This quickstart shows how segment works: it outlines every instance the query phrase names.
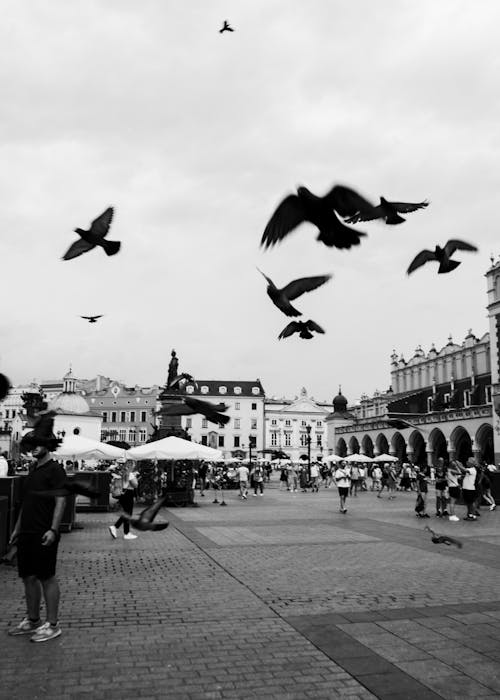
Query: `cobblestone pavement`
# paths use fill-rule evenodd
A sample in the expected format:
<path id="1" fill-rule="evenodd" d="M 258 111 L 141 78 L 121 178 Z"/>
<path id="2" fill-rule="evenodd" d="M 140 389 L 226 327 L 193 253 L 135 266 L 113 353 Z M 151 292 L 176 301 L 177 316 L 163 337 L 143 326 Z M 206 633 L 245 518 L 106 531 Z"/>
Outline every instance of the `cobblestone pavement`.
<path id="1" fill-rule="evenodd" d="M 0 698 L 167 698 L 175 700 L 268 698 L 288 700 L 305 698 L 400 699 L 500 697 L 500 566 L 498 529 L 499 514 L 486 511 L 476 523 L 416 519 L 413 512 L 415 495 L 400 493 L 394 502 L 368 492 L 348 501 L 349 513 L 339 514 L 336 491 L 323 489 L 319 494 L 280 492 L 276 481 L 260 496 L 241 503 L 236 492 L 226 492 L 227 508 L 214 504 L 210 492 L 198 500 L 201 507 L 164 510 L 159 517 L 172 523 L 166 531 L 140 534 L 136 541 L 112 540 L 107 529 L 115 514 L 77 514 L 81 528 L 62 536 L 58 574 L 62 591 L 61 618 L 62 636 L 44 645 L 31 644 L 26 637 L 10 638 L 5 631 L 25 615 L 22 586 L 14 569 L 0 566 L 0 613 L 6 629 L 0 636 Z M 439 533 L 452 533 L 464 542 L 463 550 L 434 544 L 423 528 L 427 522 Z"/>

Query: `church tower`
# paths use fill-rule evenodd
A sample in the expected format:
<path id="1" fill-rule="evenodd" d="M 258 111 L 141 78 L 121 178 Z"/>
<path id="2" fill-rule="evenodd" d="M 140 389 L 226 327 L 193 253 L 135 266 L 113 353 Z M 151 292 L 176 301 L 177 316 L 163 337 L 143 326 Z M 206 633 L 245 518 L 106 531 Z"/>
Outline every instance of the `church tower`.
<path id="1" fill-rule="evenodd" d="M 495 263 L 493 258 L 491 258 L 492 265 L 486 273 L 488 303 L 487 308 L 489 319 L 490 345 L 491 373 L 493 416 L 492 414 L 493 426 L 495 464 L 500 464 L 500 259 Z"/>

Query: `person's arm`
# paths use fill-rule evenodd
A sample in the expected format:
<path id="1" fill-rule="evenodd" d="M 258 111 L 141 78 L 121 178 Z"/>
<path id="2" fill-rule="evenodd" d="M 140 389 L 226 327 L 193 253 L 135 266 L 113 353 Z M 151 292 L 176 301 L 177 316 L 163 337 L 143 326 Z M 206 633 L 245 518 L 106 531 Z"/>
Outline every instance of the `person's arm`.
<path id="1" fill-rule="evenodd" d="M 17 540 L 19 535 L 21 519 L 22 507 L 21 507 L 16 523 L 12 532 L 9 539 L 9 546 L 11 546 L 15 544 Z"/>
<path id="2" fill-rule="evenodd" d="M 52 519 L 52 523 L 50 529 L 45 532 L 42 538 L 42 545 L 49 545 L 54 543 L 59 533 L 59 529 L 66 503 L 66 496 L 57 496 L 55 499 L 55 504 Z"/>

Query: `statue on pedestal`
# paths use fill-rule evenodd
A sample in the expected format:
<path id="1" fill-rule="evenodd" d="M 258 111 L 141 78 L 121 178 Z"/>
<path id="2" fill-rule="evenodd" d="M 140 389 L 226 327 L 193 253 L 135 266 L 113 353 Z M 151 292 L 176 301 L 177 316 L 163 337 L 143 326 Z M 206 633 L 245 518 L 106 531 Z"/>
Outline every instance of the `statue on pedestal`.
<path id="1" fill-rule="evenodd" d="M 178 359 L 175 350 L 172 350 L 171 355 L 171 359 L 169 365 L 166 387 L 168 389 L 178 375 Z M 174 390 L 175 392 L 175 387 Z"/>

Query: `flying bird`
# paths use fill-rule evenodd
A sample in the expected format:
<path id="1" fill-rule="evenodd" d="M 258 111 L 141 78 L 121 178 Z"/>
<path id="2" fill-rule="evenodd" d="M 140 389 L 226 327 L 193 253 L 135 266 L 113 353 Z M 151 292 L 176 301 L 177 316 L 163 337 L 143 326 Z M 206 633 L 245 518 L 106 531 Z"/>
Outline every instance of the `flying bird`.
<path id="1" fill-rule="evenodd" d="M 213 404 L 210 402 L 198 399 L 187 395 L 183 400 L 187 407 L 193 409 L 193 412 L 204 416 L 211 422 L 217 424 L 227 424 L 231 418 L 223 413 L 229 408 L 224 404 Z"/>
<path id="2" fill-rule="evenodd" d="M 292 281 L 282 289 L 278 289 L 270 278 L 257 268 L 258 270 L 268 282 L 267 293 L 277 308 L 281 310 L 286 316 L 300 316 L 303 314 L 293 307 L 290 302 L 303 294 L 318 288 L 331 279 L 331 275 L 327 275 L 302 278 Z"/>
<path id="3" fill-rule="evenodd" d="M 377 219 L 385 219 L 386 224 L 391 225 L 400 224 L 406 220 L 398 214 L 405 213 L 409 213 L 428 206 L 429 202 L 425 200 L 419 203 L 409 203 L 389 201 L 380 196 L 380 205 L 369 207 L 361 207 L 360 210 L 346 219 L 346 223 L 353 224 L 362 221 L 369 221 Z"/>
<path id="4" fill-rule="evenodd" d="M 7 395 L 11 387 L 11 385 L 10 381 L 4 374 L 0 373 L 0 400 L 4 399 Z"/>
<path id="5" fill-rule="evenodd" d="M 80 316 L 80 318 L 84 319 L 89 321 L 89 323 L 96 323 L 98 319 L 102 317 L 102 315 L 97 315 L 93 316 Z"/>
<path id="6" fill-rule="evenodd" d="M 409 427 L 413 428 L 417 428 L 417 426 L 410 422 L 406 420 L 398 418 L 387 418 L 386 421 L 390 426 L 395 428 L 399 430 Z"/>
<path id="7" fill-rule="evenodd" d="M 160 531 L 165 529 L 169 526 L 169 522 L 159 523 L 154 523 L 153 521 L 156 516 L 168 497 L 169 496 L 163 496 L 156 501 L 155 503 L 141 511 L 138 518 L 134 518 L 134 517 L 124 513 L 121 513 L 121 517 L 129 522 L 131 526 L 140 531 Z"/>
<path id="8" fill-rule="evenodd" d="M 305 321 L 307 322 L 297 321 L 292 321 L 283 329 L 278 337 L 280 339 L 288 337 L 297 332 L 298 332 L 300 337 L 304 339 L 310 339 L 314 337 L 313 332 L 325 334 L 325 332 L 321 327 L 312 320 Z"/>
<path id="9" fill-rule="evenodd" d="M 319 197 L 310 192 L 306 187 L 299 187 L 296 194 L 289 195 L 280 203 L 267 224 L 261 240 L 261 245 L 266 249 L 273 246 L 284 238 L 293 230 L 305 221 L 312 223 L 318 228 L 319 232 L 317 239 L 329 247 L 336 247 L 340 249 L 348 249 L 360 243 L 360 238 L 366 234 L 347 227 L 338 217 L 334 210 L 345 216 L 372 205 L 351 189 L 335 185 L 329 193 L 323 197 Z"/>
<path id="10" fill-rule="evenodd" d="M 37 496 L 53 497 L 75 495 L 82 495 L 91 498 L 97 498 L 100 494 L 100 492 L 88 486 L 88 484 L 74 480 L 66 480 L 61 488 L 45 490 L 33 491 Z"/>
<path id="11" fill-rule="evenodd" d="M 197 388 L 197 384 L 192 375 L 186 373 L 182 373 L 175 377 L 170 383 L 167 388 L 181 387 L 187 383 L 193 383 Z"/>
<path id="12" fill-rule="evenodd" d="M 438 275 L 450 272 L 460 265 L 460 261 L 450 260 L 451 256 L 458 250 L 473 251 L 478 251 L 477 247 L 461 240 L 451 239 L 446 244 L 443 249 L 437 244 L 434 251 L 425 249 L 418 253 L 409 266 L 407 272 L 408 275 L 429 261 L 437 261 L 440 263 L 438 271 Z"/>
<path id="13" fill-rule="evenodd" d="M 89 230 L 84 230 L 77 227 L 74 231 L 79 234 L 80 239 L 73 243 L 63 257 L 64 260 L 69 260 L 77 257 L 91 250 L 97 246 L 102 247 L 108 256 L 115 255 L 120 249 L 121 243 L 117 241 L 110 241 L 105 238 L 109 230 L 114 212 L 114 208 L 110 207 L 93 221 Z"/>
<path id="14" fill-rule="evenodd" d="M 455 538 L 445 535 L 440 535 L 436 533 L 430 528 L 426 525 L 425 530 L 429 531 L 432 535 L 431 540 L 433 543 L 438 544 L 454 545 L 458 548 L 462 548 L 463 546 L 462 542 Z"/>
<path id="15" fill-rule="evenodd" d="M 234 32 L 234 30 L 225 19 L 223 26 L 219 31 L 219 33 L 222 33 L 226 31 L 233 32 Z"/>

